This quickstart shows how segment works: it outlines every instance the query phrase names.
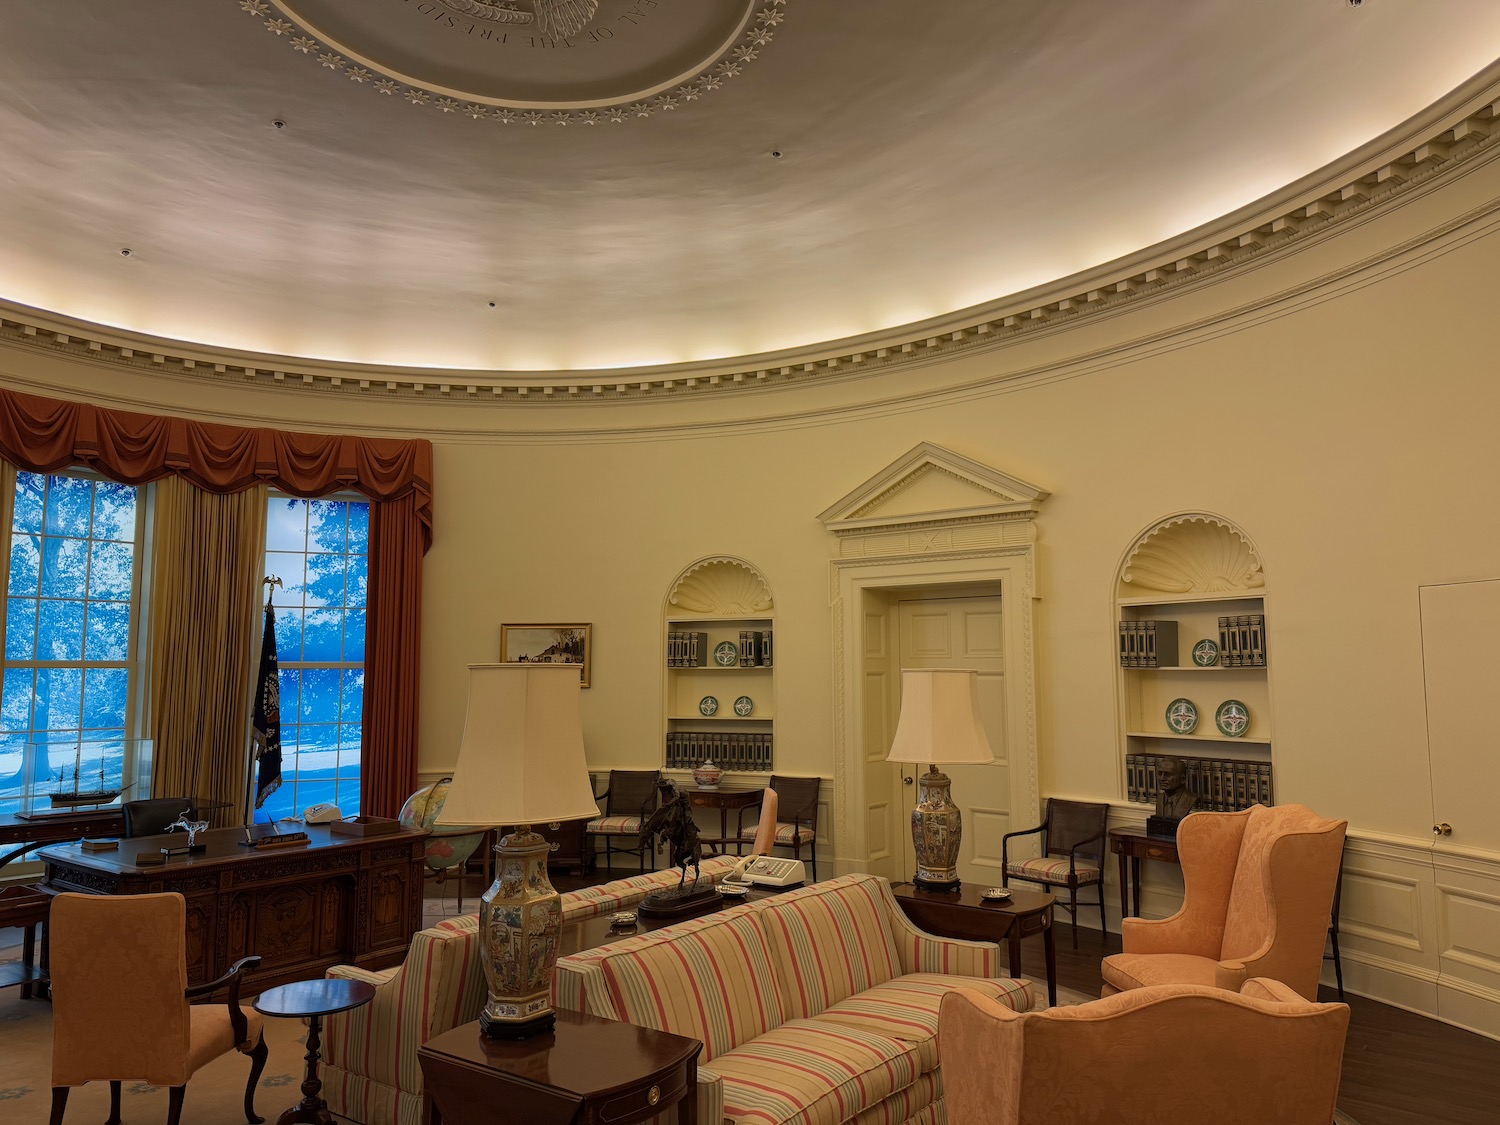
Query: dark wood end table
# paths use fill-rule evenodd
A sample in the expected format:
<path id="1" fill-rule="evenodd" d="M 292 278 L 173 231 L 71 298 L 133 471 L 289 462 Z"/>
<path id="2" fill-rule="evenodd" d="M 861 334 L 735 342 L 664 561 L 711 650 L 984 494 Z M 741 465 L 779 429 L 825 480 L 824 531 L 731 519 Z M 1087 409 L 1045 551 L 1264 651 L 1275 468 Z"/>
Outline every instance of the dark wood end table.
<path id="1" fill-rule="evenodd" d="M 527 1040 L 509 1041 L 483 1038 L 476 1022 L 453 1029 L 420 1046 L 418 1054 L 424 1080 L 424 1125 L 630 1125 L 649 1120 L 675 1104 L 680 1125 L 697 1125 L 697 1060 L 703 1045 L 697 1040 L 560 1008 L 555 1029 Z"/>
<path id="2" fill-rule="evenodd" d="M 1055 900 L 1051 893 L 1013 890 L 1009 899 L 989 900 L 982 898 L 980 885 L 965 884 L 956 892 L 925 891 L 909 883 L 897 883 L 892 888 L 898 904 L 909 919 L 926 931 L 936 935 L 970 940 L 1008 943 L 1010 975 L 1014 978 L 1022 977 L 1020 943 L 1023 938 L 1040 933 L 1043 937 L 1049 1003 L 1055 1006 L 1057 1002 L 1056 961 L 1052 923 Z"/>
<path id="3" fill-rule="evenodd" d="M 1124 827 L 1110 830 L 1108 834 L 1110 851 L 1117 855 L 1122 919 L 1132 915 L 1130 896 L 1133 895 L 1135 915 L 1139 915 L 1141 904 L 1141 869 L 1143 859 L 1153 859 L 1165 862 L 1180 863 L 1176 839 L 1150 836 L 1142 828 Z M 1129 867 L 1129 880 L 1127 884 L 1127 863 Z"/>
<path id="4" fill-rule="evenodd" d="M 261 993 L 254 1002 L 255 1010 L 266 1016 L 308 1019 L 306 1076 L 301 1086 L 304 1100 L 280 1114 L 277 1125 L 333 1125 L 334 1120 L 320 1094 L 322 1084 L 318 1076 L 321 1017 L 356 1008 L 368 1003 L 376 994 L 374 986 L 366 982 L 341 979 L 317 979 L 278 986 Z"/>

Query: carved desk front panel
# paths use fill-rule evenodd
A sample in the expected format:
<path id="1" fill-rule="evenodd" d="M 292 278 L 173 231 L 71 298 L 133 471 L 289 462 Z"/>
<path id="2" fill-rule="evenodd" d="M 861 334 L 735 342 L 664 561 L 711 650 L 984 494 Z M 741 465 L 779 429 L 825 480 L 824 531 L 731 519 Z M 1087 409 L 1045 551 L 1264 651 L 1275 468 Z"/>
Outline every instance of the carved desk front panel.
<path id="1" fill-rule="evenodd" d="M 264 959 L 251 978 L 254 990 L 317 977 L 334 964 L 348 963 L 374 969 L 401 962 L 412 935 L 421 925 L 424 832 L 402 832 L 372 837 L 333 836 L 326 825 L 306 825 L 307 846 L 261 850 L 242 847 L 243 829 L 215 829 L 198 836 L 207 846 L 202 854 L 172 857 L 161 866 L 138 866 L 136 854 L 158 854 L 161 847 L 182 843 L 178 835 L 121 840 L 118 852 L 86 853 L 76 843 L 45 848 L 38 854 L 46 865 L 45 885 L 51 890 L 103 894 L 180 892 L 187 901 L 189 983 L 212 981 L 242 956 L 257 954 Z"/>

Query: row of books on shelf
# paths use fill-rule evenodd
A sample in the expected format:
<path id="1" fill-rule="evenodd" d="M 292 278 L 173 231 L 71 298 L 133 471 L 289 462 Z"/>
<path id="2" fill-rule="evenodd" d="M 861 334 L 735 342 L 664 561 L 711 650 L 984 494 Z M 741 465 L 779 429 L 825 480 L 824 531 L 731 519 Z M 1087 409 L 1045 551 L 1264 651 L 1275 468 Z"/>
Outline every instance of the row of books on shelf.
<path id="1" fill-rule="evenodd" d="M 689 668 L 713 666 L 724 667 L 772 667 L 772 632 L 768 630 L 741 630 L 737 642 L 727 640 L 711 647 L 706 631 L 670 630 L 668 634 L 666 659 L 668 668 Z"/>
<path id="2" fill-rule="evenodd" d="M 1218 620 L 1220 665 L 1227 667 L 1254 667 L 1266 665 L 1266 645 L 1264 619 L 1264 614 L 1219 616 Z"/>
<path id="3" fill-rule="evenodd" d="M 1184 758 L 1187 775 L 1186 783 L 1199 811 L 1229 812 L 1238 811 L 1257 803 L 1268 806 L 1274 802 L 1271 763 L 1220 759 Z M 1158 794 L 1158 764 L 1163 754 L 1126 754 L 1128 801 L 1154 805 Z"/>
<path id="4" fill-rule="evenodd" d="M 739 663 L 741 667 L 772 667 L 772 632 L 768 630 L 741 630 L 739 637 Z"/>
<path id="5" fill-rule="evenodd" d="M 665 769 L 691 769 L 709 759 L 724 771 L 770 771 L 774 768 L 773 755 L 773 735 L 766 734 L 691 732 L 672 732 L 666 736 Z"/>
<path id="6" fill-rule="evenodd" d="M 1120 620 L 1119 627 L 1120 662 L 1122 667 L 1174 667 L 1178 665 L 1178 623 L 1174 620 Z"/>

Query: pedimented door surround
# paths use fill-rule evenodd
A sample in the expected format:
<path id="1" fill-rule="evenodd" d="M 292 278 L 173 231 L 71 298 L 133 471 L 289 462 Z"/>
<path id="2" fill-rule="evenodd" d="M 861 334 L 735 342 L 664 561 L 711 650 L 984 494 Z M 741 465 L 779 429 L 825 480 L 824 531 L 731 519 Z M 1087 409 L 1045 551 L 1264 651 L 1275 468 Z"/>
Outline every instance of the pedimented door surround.
<path id="1" fill-rule="evenodd" d="M 998 585 L 1005 600 L 1004 641 L 1008 672 L 1006 679 L 1006 735 L 1012 766 L 1032 807 L 1039 808 L 1032 600 L 1036 597 L 1036 516 L 1048 491 L 930 442 L 922 442 L 818 515 L 837 541 L 830 577 L 834 663 L 834 847 L 839 872 L 865 870 L 870 851 L 864 807 L 865 685 L 862 669 L 863 600 L 867 591 L 936 589 L 955 586 Z"/>

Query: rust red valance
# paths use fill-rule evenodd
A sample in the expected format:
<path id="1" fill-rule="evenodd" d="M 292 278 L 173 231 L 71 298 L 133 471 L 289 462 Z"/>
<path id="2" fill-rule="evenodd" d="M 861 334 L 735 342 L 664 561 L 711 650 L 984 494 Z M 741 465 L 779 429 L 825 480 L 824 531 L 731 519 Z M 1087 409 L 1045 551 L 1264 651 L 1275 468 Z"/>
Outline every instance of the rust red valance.
<path id="1" fill-rule="evenodd" d="M 140 484 L 178 474 L 206 492 L 236 493 L 264 481 L 297 496 L 318 497 L 347 488 L 382 503 L 413 496 L 423 552 L 432 544 L 432 451 L 430 441 L 315 434 L 199 422 L 175 417 L 120 411 L 0 389 L 0 456 L 29 471 L 48 472 L 82 464 L 125 484 Z"/>

